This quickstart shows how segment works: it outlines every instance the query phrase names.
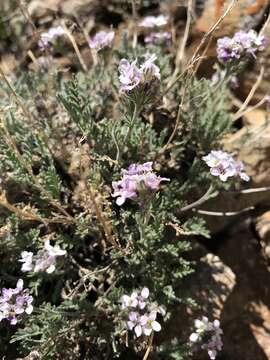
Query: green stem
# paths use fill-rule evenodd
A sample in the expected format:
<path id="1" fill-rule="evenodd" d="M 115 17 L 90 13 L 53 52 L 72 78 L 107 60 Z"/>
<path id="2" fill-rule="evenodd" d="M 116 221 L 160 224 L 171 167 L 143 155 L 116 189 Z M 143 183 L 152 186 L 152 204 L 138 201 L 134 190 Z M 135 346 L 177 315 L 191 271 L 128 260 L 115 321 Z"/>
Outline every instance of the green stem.
<path id="1" fill-rule="evenodd" d="M 139 108 L 136 103 L 134 106 L 134 109 L 132 117 L 130 124 L 129 129 L 124 139 L 124 145 L 126 142 L 130 137 L 136 121 L 138 114 L 138 108 Z"/>
<path id="2" fill-rule="evenodd" d="M 134 108 L 128 131 L 125 136 L 123 142 L 122 150 L 121 152 L 117 143 L 117 147 L 116 145 L 117 151 L 116 159 L 117 163 L 121 159 L 124 147 L 131 136 L 132 132 L 138 116 L 140 107 L 135 103 L 134 106 Z M 115 142 L 116 144 L 116 140 L 114 140 Z"/>

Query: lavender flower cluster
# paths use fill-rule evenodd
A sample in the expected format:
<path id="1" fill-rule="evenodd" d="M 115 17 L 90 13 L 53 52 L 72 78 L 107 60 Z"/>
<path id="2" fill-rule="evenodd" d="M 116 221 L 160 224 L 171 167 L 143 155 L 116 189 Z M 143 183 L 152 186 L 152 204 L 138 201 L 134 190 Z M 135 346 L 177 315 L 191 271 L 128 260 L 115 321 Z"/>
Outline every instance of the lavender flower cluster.
<path id="1" fill-rule="evenodd" d="M 29 295 L 28 289 L 23 289 L 23 280 L 19 279 L 16 285 L 16 289 L 8 288 L 2 288 L 2 294 L 0 298 L 0 322 L 4 319 L 8 320 L 11 325 L 16 325 L 23 313 L 31 314 L 33 310 L 32 301 L 33 303 L 33 297 Z"/>
<path id="2" fill-rule="evenodd" d="M 143 335 L 150 336 L 154 330 L 154 332 L 158 332 L 161 330 L 161 326 L 157 319 L 157 315 L 158 313 L 165 317 L 166 312 L 164 308 L 156 303 L 149 301 L 149 295 L 150 293 L 148 288 L 144 287 L 140 293 L 134 292 L 130 295 L 123 295 L 121 300 L 122 304 L 121 303 L 122 310 L 126 311 L 126 316 L 127 320 L 126 323 L 127 329 L 134 332 L 137 338 Z"/>
<path id="3" fill-rule="evenodd" d="M 191 334 L 189 339 L 193 343 L 199 344 L 202 349 L 207 351 L 209 356 L 211 360 L 216 360 L 217 352 L 222 350 L 223 344 L 220 336 L 224 333 L 220 327 L 220 323 L 217 319 L 212 322 L 209 322 L 208 318 L 204 316 L 202 320 L 196 319 L 194 323 L 196 330 L 195 332 Z"/>
<path id="4" fill-rule="evenodd" d="M 144 40 L 146 44 L 155 44 L 168 43 L 171 39 L 172 38 L 171 33 L 167 32 L 152 32 L 147 36 L 146 36 Z"/>
<path id="5" fill-rule="evenodd" d="M 89 41 L 89 45 L 91 49 L 95 49 L 97 52 L 105 48 L 108 48 L 112 46 L 115 35 L 114 31 L 107 32 L 105 31 L 100 31 Z"/>
<path id="6" fill-rule="evenodd" d="M 40 39 L 38 43 L 38 47 L 39 46 L 41 50 L 43 50 L 48 47 L 50 43 L 52 43 L 54 39 L 61 36 L 65 34 L 65 31 L 62 26 L 56 26 L 58 27 L 53 27 L 48 30 L 48 31 L 41 34 Z"/>
<path id="7" fill-rule="evenodd" d="M 217 55 L 220 62 L 225 63 L 235 60 L 239 60 L 244 58 L 250 55 L 256 57 L 257 53 L 262 51 L 266 48 L 267 44 L 267 40 L 266 40 L 265 36 L 258 34 L 253 30 L 247 32 L 243 31 L 240 31 L 234 34 L 233 38 L 225 37 L 218 39 L 217 44 Z"/>
<path id="8" fill-rule="evenodd" d="M 58 245 L 52 246 L 50 245 L 50 241 L 46 240 L 44 243 L 44 248 L 35 255 L 31 252 L 23 251 L 21 254 L 21 258 L 19 261 L 23 263 L 21 269 L 23 272 L 27 272 L 31 271 L 36 272 L 41 272 L 45 271 L 48 273 L 52 273 L 55 269 L 56 259 L 58 256 L 62 256 L 66 254 L 66 251 L 61 249 Z"/>
<path id="9" fill-rule="evenodd" d="M 154 63 L 157 58 L 155 53 L 147 58 L 145 62 L 139 67 L 136 66 L 137 60 L 130 63 L 127 59 L 121 59 L 119 66 L 119 70 L 120 74 L 119 79 L 121 84 L 120 93 L 129 92 L 140 85 L 149 84 L 156 79 L 160 80 L 160 70 L 158 66 L 154 64 Z"/>
<path id="10" fill-rule="evenodd" d="M 167 178 L 161 177 L 156 175 L 153 171 L 152 162 L 148 162 L 143 164 L 133 164 L 129 166 L 128 170 L 122 170 L 123 176 L 121 180 L 116 182 L 111 183 L 114 191 L 112 195 L 113 197 L 117 197 L 116 202 L 119 207 L 125 203 L 126 199 L 137 200 L 141 198 L 142 201 L 146 193 L 148 195 L 158 191 L 161 181 L 171 181 Z"/>
<path id="11" fill-rule="evenodd" d="M 148 28 L 160 27 L 166 25 L 168 22 L 168 17 L 164 15 L 161 15 L 157 16 L 148 16 L 143 19 L 139 24 L 139 26 L 143 27 Z"/>
<path id="12" fill-rule="evenodd" d="M 220 180 L 224 182 L 228 180 L 229 177 L 234 177 L 238 176 L 245 181 L 249 181 L 249 177 L 244 171 L 244 166 L 242 162 L 238 160 L 238 162 L 234 160 L 231 154 L 224 152 L 220 150 L 216 151 L 212 150 L 208 155 L 202 158 L 210 168 L 210 173 L 214 176 L 219 177 Z"/>

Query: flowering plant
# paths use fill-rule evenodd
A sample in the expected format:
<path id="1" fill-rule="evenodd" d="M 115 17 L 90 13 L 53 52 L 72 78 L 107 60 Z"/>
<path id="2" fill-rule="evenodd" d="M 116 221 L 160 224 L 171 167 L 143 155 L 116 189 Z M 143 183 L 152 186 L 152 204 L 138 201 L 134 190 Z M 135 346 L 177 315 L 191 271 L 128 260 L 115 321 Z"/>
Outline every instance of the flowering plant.
<path id="1" fill-rule="evenodd" d="M 153 171 L 152 166 L 152 162 L 141 164 L 133 164 L 129 166 L 128 170 L 122 170 L 123 174 L 123 177 L 120 181 L 114 182 L 112 184 L 114 190 L 113 197 L 117 197 L 116 203 L 120 206 L 123 205 L 127 198 L 128 199 L 135 200 L 140 202 L 144 202 L 150 196 L 159 189 L 161 181 L 169 181 L 169 179 L 164 177 L 157 176 Z"/>
<path id="2" fill-rule="evenodd" d="M 265 36 L 258 34 L 253 30 L 251 30 L 247 32 L 243 31 L 240 31 L 234 34 L 233 38 L 226 37 L 218 39 L 217 44 L 217 55 L 220 62 L 225 63 L 232 61 L 237 61 L 251 55 L 255 58 L 257 53 L 262 51 L 266 49 L 267 44 L 267 40 Z"/>
<path id="3" fill-rule="evenodd" d="M 53 41 L 55 39 L 65 34 L 65 31 L 62 26 L 56 26 L 58 27 L 53 27 L 48 30 L 48 31 L 41 34 L 38 44 L 42 51 L 43 50 L 49 46 Z"/>
<path id="4" fill-rule="evenodd" d="M 144 287 L 139 294 L 137 292 L 133 292 L 130 296 L 126 295 L 122 295 L 122 309 L 125 310 L 126 315 L 127 319 L 127 329 L 135 333 L 136 337 L 140 337 L 142 334 L 146 336 L 150 336 L 153 331 L 158 333 L 161 329 L 161 326 L 156 319 L 159 312 L 163 317 L 166 313 L 164 308 L 156 304 L 149 301 L 149 289 Z"/>
<path id="5" fill-rule="evenodd" d="M 0 193 L 1 219 L 0 229 L 3 290 L 0 299 L 1 351 L 7 355 L 13 342 L 11 358 L 30 358 L 35 354 L 43 359 L 147 359 L 151 351 L 156 359 L 184 359 L 191 355 L 191 348 L 184 345 L 179 328 L 183 318 L 175 313 L 179 305 L 193 307 L 194 303 L 189 282 L 183 281 L 193 270 L 194 253 L 190 251 L 198 236 L 208 240 L 210 233 L 198 207 L 232 186 L 242 186 L 240 180 L 249 181 L 243 163 L 221 149 L 225 135 L 233 130 L 227 78 L 232 75 L 226 67 L 216 81 L 195 77 L 196 63 L 202 56 L 196 56 L 189 67 L 177 62 L 174 43 L 170 49 L 158 45 L 172 37 L 166 32 L 156 32 L 157 28 L 169 24 L 168 16 L 149 16 L 137 23 L 132 34 L 115 25 L 115 30 L 96 32 L 90 41 L 80 26 L 68 34 L 72 46 L 66 49 L 71 66 L 63 67 L 62 59 L 49 51 L 56 37 L 61 43 L 65 30 L 59 26 L 42 33 L 38 45 L 49 53 L 36 61 L 36 43 L 28 54 L 37 67 L 26 73 L 25 63 L 11 79 L 1 72 L 0 166 L 1 170 Z M 240 61 L 246 57 L 254 56 L 265 47 L 262 36 L 251 32 L 218 42 L 218 55 L 223 64 Z M 189 341 L 205 350 L 213 360 L 222 346 L 219 321 L 210 322 L 206 317 L 195 322 L 195 330 Z M 99 64 L 93 61 L 96 51 L 106 56 Z M 147 33 L 147 27 L 152 31 L 144 41 L 139 31 Z M 9 287 L 14 285 L 14 279 L 18 280 L 16 288 Z M 134 10 L 133 23 L 138 19 Z M 116 34 L 120 41 L 114 42 Z"/>
<path id="6" fill-rule="evenodd" d="M 33 309 L 32 303 L 33 301 L 33 297 L 29 295 L 28 289 L 23 289 L 23 280 L 19 279 L 17 282 L 16 288 L 12 289 L 12 288 L 2 288 L 2 294 L 0 298 L 0 322 L 4 319 L 10 322 L 11 325 L 17 325 L 18 319 L 22 319 L 22 314 L 25 313 L 29 315 L 32 313 Z"/>
<path id="7" fill-rule="evenodd" d="M 220 336 L 224 333 L 220 327 L 220 322 L 217 320 L 210 322 L 207 317 L 204 316 L 201 320 L 196 319 L 194 323 L 196 331 L 190 335 L 190 339 L 191 343 L 199 345 L 202 349 L 207 351 L 210 359 L 215 360 L 218 352 L 222 350 L 223 344 Z"/>
<path id="8" fill-rule="evenodd" d="M 115 33 L 112 31 L 108 32 L 104 31 L 100 31 L 89 41 L 89 45 L 91 49 L 96 49 L 94 50 L 99 51 L 105 48 L 111 47 L 115 36 Z"/>
<path id="9" fill-rule="evenodd" d="M 50 274 L 55 271 L 56 257 L 65 255 L 67 251 L 61 250 L 59 246 L 55 245 L 54 247 L 50 245 L 50 241 L 47 239 L 44 243 L 44 249 L 40 250 L 35 256 L 32 252 L 23 251 L 21 254 L 21 258 L 19 261 L 23 263 L 21 269 L 23 272 L 27 272 L 31 271 L 36 272 L 45 271 Z"/>

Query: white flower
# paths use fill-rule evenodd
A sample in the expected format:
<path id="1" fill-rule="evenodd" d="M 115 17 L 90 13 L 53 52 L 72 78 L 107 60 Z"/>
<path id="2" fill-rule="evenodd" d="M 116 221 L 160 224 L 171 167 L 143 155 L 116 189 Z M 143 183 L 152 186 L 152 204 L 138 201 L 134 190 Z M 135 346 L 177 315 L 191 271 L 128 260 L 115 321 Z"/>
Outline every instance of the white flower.
<path id="1" fill-rule="evenodd" d="M 18 261 L 23 263 L 21 269 L 24 272 L 32 271 L 33 267 L 33 262 L 32 264 L 33 258 L 33 253 L 31 252 L 23 251 L 21 254 L 21 259 Z"/>
<path id="2" fill-rule="evenodd" d="M 193 342 L 197 342 L 199 338 L 199 334 L 197 333 L 192 333 L 189 338 L 190 341 Z"/>
<path id="3" fill-rule="evenodd" d="M 103 31 L 99 31 L 89 42 L 89 45 L 91 49 L 96 49 L 94 50 L 99 51 L 102 49 L 106 47 L 111 47 L 114 39 L 115 35 L 114 31 L 107 32 Z"/>
<path id="4" fill-rule="evenodd" d="M 64 250 L 60 249 L 59 245 L 52 246 L 50 245 L 50 241 L 48 240 L 47 239 L 44 243 L 44 248 L 49 252 L 47 253 L 51 256 L 62 256 L 66 254 L 66 250 Z"/>
<path id="5" fill-rule="evenodd" d="M 41 49 L 43 49 L 49 46 L 49 42 L 50 43 L 56 38 L 61 36 L 65 34 L 65 31 L 63 27 L 59 26 L 55 27 L 53 27 L 48 30 L 48 32 L 46 32 L 42 33 L 39 41 L 38 44 Z"/>
<path id="6" fill-rule="evenodd" d="M 244 166 L 242 162 L 238 162 L 233 159 L 232 155 L 226 152 L 220 151 L 216 151 L 212 150 L 208 155 L 202 158 L 210 168 L 210 173 L 214 176 L 218 176 L 221 181 L 225 182 L 230 177 L 239 176 L 242 180 L 249 181 L 249 176 L 243 172 Z"/>
<path id="7" fill-rule="evenodd" d="M 141 66 L 140 69 L 143 73 L 146 79 L 150 79 L 155 78 L 160 79 L 160 70 L 158 66 L 154 64 L 154 63 L 157 58 L 157 57 L 155 54 L 151 54 Z"/>
<path id="8" fill-rule="evenodd" d="M 189 340 L 193 343 L 199 343 L 202 350 L 206 350 L 211 360 L 215 359 L 217 355 L 217 352 L 222 350 L 223 342 L 222 344 L 221 335 L 223 332 L 221 328 L 220 329 L 220 324 L 219 320 L 214 320 L 213 322 L 209 322 L 208 317 L 204 317 L 200 320 L 196 319 L 194 323 L 196 331 L 190 335 Z"/>
<path id="9" fill-rule="evenodd" d="M 125 308 L 133 307 L 133 308 L 137 307 L 138 303 L 138 294 L 135 292 L 134 292 L 130 295 L 132 296 L 124 295 L 123 294 L 121 301 L 122 299 L 122 309 L 127 309 Z"/>
<path id="10" fill-rule="evenodd" d="M 139 23 L 139 26 L 149 28 L 158 27 L 166 25 L 168 22 L 168 16 L 160 15 L 158 16 L 148 16 L 143 19 L 144 20 Z"/>
<path id="11" fill-rule="evenodd" d="M 161 326 L 156 320 L 156 316 L 158 315 L 154 312 L 152 312 L 148 315 L 143 315 L 140 320 L 143 327 L 143 333 L 147 336 L 151 336 L 149 335 L 153 332 L 152 331 L 158 332 L 161 330 Z"/>

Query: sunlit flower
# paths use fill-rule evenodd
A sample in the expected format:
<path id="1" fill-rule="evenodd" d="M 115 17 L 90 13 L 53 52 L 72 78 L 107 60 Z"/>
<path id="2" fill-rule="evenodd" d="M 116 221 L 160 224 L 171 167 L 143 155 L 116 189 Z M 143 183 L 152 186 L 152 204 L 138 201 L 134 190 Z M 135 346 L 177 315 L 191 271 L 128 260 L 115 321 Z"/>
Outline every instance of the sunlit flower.
<path id="1" fill-rule="evenodd" d="M 150 55 L 141 66 L 140 69 L 142 72 L 144 76 L 144 80 L 145 82 L 149 82 L 154 78 L 160 79 L 160 70 L 158 66 L 154 63 L 157 60 L 157 56 L 154 54 Z"/>
<path id="2" fill-rule="evenodd" d="M 200 320 L 196 319 L 194 323 L 196 329 L 194 333 L 191 334 L 189 338 L 190 342 L 198 344 L 202 349 L 207 351 L 208 355 L 211 360 L 215 360 L 218 352 L 222 350 L 223 344 L 220 336 L 224 333 L 220 327 L 220 323 L 217 319 L 210 323 L 207 317 L 204 317 Z"/>
<path id="3" fill-rule="evenodd" d="M 127 199 L 135 200 L 139 198 L 141 194 L 146 192 L 149 194 L 153 193 L 159 190 L 161 181 L 169 181 L 168 178 L 161 177 L 155 174 L 152 169 L 152 162 L 141 164 L 133 164 L 126 170 L 122 170 L 123 176 L 121 180 L 116 182 L 112 182 L 113 191 L 112 196 L 117 198 L 116 203 L 120 206 L 124 204 Z"/>
<path id="4" fill-rule="evenodd" d="M 210 173 L 214 176 L 218 177 L 222 181 L 227 181 L 229 177 L 233 177 L 238 176 L 245 181 L 249 181 L 249 177 L 244 171 L 244 166 L 242 162 L 238 162 L 233 159 L 232 155 L 226 152 L 220 151 L 216 151 L 212 150 L 208 155 L 203 157 L 203 159 L 210 168 Z"/>
<path id="5" fill-rule="evenodd" d="M 31 252 L 23 251 L 21 254 L 21 259 L 18 260 L 23 263 L 21 270 L 24 272 L 30 272 L 28 271 L 39 272 L 45 271 L 48 273 L 52 273 L 55 269 L 56 259 L 58 256 L 62 256 L 66 254 L 66 251 L 61 249 L 58 245 L 52 246 L 49 240 L 44 241 L 44 248 L 38 251 L 39 252 L 35 255 Z"/>
<path id="6" fill-rule="evenodd" d="M 119 64 L 119 80 L 121 84 L 120 91 L 122 93 L 127 93 L 134 89 L 140 87 L 138 86 L 150 85 L 153 80 L 160 79 L 160 70 L 158 66 L 154 63 L 157 58 L 155 54 L 151 54 L 153 55 L 148 55 L 144 63 L 142 63 L 139 68 L 136 64 L 137 60 L 130 63 L 127 59 L 122 59 Z"/>
<path id="7" fill-rule="evenodd" d="M 139 23 L 139 26 L 148 28 L 159 27 L 163 26 L 167 24 L 169 19 L 168 16 L 160 15 L 158 16 L 148 16 L 143 19 L 144 20 Z"/>
<path id="8" fill-rule="evenodd" d="M 61 36 L 65 34 L 65 31 L 63 27 L 61 26 L 56 26 L 58 27 L 53 27 L 48 30 L 48 32 L 45 32 L 41 34 L 38 44 L 41 49 L 44 49 L 49 46 L 49 44 L 53 42 L 54 39 Z"/>
<path id="9" fill-rule="evenodd" d="M 33 297 L 29 295 L 28 289 L 23 289 L 23 280 L 19 278 L 15 289 L 9 288 L 10 289 L 2 288 L 2 295 L 0 298 L 0 322 L 4 319 L 8 320 L 11 325 L 16 325 L 18 321 L 23 313 L 31 314 L 33 310 L 32 301 L 33 303 Z"/>
<path id="10" fill-rule="evenodd" d="M 265 36 L 258 34 L 253 30 L 249 30 L 248 32 L 242 31 L 236 32 L 232 38 L 225 37 L 218 39 L 217 44 L 217 55 L 220 62 L 226 63 L 230 61 L 237 60 L 244 58 L 249 55 L 256 56 L 257 52 L 261 52 L 265 49 L 267 45 L 267 41 Z"/>
<path id="11" fill-rule="evenodd" d="M 136 60 L 131 63 L 127 60 L 126 59 L 122 59 L 119 64 L 119 73 L 120 71 L 119 80 L 121 84 L 120 91 L 121 92 L 129 92 L 140 84 L 142 77 L 142 72 L 136 65 Z"/>
<path id="12" fill-rule="evenodd" d="M 153 331 L 158 332 L 161 330 L 161 326 L 157 319 L 158 314 L 165 316 L 166 312 L 164 307 L 160 306 L 155 302 L 150 301 L 149 297 L 150 293 L 148 288 L 144 287 L 140 292 L 134 292 L 130 295 L 123 295 L 121 299 L 121 307 L 124 312 L 125 317 L 126 321 L 126 325 L 127 329 L 134 332 L 137 338 L 141 336 L 141 335 L 150 336 Z"/>
<path id="13" fill-rule="evenodd" d="M 146 336 L 150 336 L 152 332 L 153 331 L 158 332 L 161 330 L 161 326 L 159 322 L 157 320 L 156 322 L 157 313 L 155 312 L 151 312 L 151 313 L 147 315 L 143 315 L 140 320 L 141 323 L 143 328 L 143 332 Z"/>
<path id="14" fill-rule="evenodd" d="M 147 44 L 160 44 L 165 42 L 169 42 L 171 39 L 172 38 L 171 33 L 167 32 L 152 32 L 147 36 L 145 37 L 144 42 Z"/>
<path id="15" fill-rule="evenodd" d="M 99 51 L 102 49 L 106 48 L 111 47 L 114 39 L 115 35 L 114 31 L 107 32 L 105 31 L 100 31 L 89 41 L 89 45 L 91 49 L 96 49 L 94 50 Z"/>

